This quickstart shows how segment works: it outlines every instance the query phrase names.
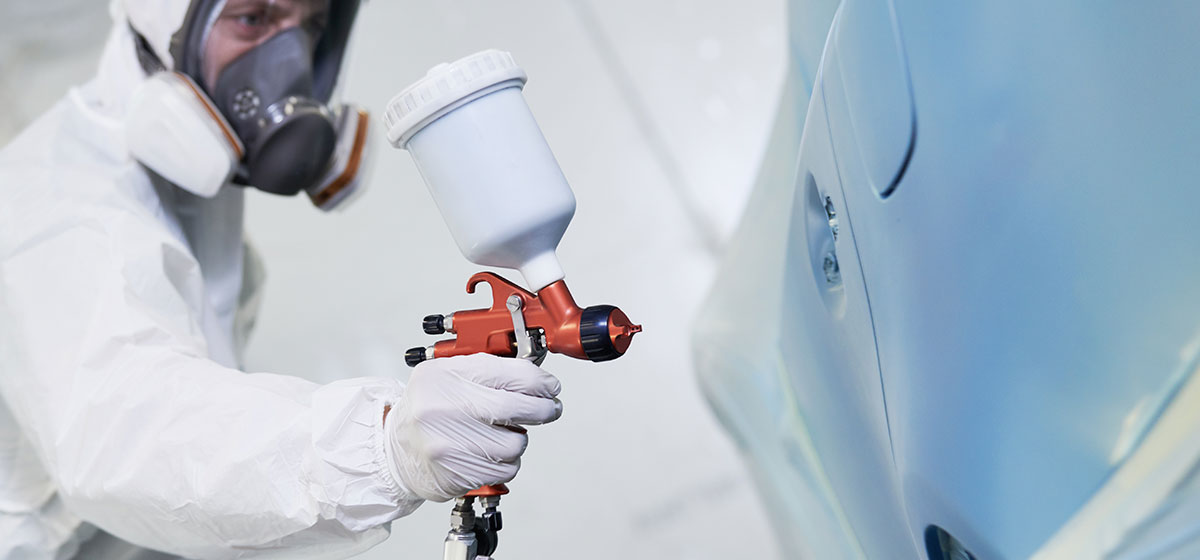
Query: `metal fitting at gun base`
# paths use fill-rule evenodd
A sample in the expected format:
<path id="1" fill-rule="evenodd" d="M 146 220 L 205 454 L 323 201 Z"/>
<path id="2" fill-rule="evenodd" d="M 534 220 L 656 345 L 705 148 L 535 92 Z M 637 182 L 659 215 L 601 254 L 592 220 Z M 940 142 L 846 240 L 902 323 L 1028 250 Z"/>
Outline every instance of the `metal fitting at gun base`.
<path id="1" fill-rule="evenodd" d="M 455 499 L 455 505 L 451 512 L 451 529 L 444 540 L 444 555 L 443 560 L 476 560 L 478 545 L 474 530 L 475 522 L 474 497 L 460 497 Z"/>
<path id="2" fill-rule="evenodd" d="M 473 531 L 467 532 L 457 532 L 453 531 L 447 535 L 444 544 L 444 553 L 443 560 L 476 560 L 477 556 L 477 542 Z"/>
<path id="3" fill-rule="evenodd" d="M 500 531 L 503 527 L 502 517 L 501 513 L 498 509 L 500 501 L 500 496 L 486 496 L 480 498 L 480 504 L 484 509 L 480 517 L 483 524 L 483 528 L 488 531 L 495 532 Z"/>
<path id="4" fill-rule="evenodd" d="M 474 497 L 461 497 L 456 499 L 455 507 L 451 510 L 451 528 L 452 532 L 472 532 L 475 524 L 475 514 L 473 505 Z"/>

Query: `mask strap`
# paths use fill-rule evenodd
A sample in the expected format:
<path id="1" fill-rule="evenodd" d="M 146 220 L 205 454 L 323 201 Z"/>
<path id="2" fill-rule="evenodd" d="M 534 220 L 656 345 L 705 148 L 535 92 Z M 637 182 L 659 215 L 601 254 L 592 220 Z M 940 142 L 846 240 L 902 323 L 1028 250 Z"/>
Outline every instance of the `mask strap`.
<path id="1" fill-rule="evenodd" d="M 134 37 L 135 51 L 139 63 L 146 75 L 152 75 L 166 70 L 165 65 L 153 50 L 145 37 L 141 34 L 130 24 L 129 28 Z"/>
<path id="2" fill-rule="evenodd" d="M 203 47 L 214 24 L 226 4 L 226 0 L 191 0 L 187 13 L 179 29 L 172 35 L 169 50 L 174 62 L 173 69 L 190 76 L 197 80 L 201 80 L 201 60 L 203 56 Z"/>
<path id="3" fill-rule="evenodd" d="M 200 30 L 199 42 L 195 42 L 195 50 L 196 48 L 195 58 L 202 66 L 204 62 L 204 50 L 212 30 L 217 20 L 220 16 L 226 3 L 226 0 L 217 0 L 214 5 L 209 11 L 203 26 Z M 207 87 L 212 87 L 212 84 L 206 84 Z"/>

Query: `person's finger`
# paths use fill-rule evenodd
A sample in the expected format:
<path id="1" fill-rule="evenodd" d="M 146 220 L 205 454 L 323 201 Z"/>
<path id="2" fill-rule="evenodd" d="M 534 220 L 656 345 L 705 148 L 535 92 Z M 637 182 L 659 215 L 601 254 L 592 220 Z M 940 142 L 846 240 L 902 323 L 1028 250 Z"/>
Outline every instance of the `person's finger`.
<path id="1" fill-rule="evenodd" d="M 442 492 L 453 496 L 461 495 L 481 486 L 510 482 L 516 475 L 520 467 L 520 458 L 508 462 L 497 462 L 473 460 L 468 464 L 458 465 L 451 462 L 445 474 L 446 482 Z"/>
<path id="2" fill-rule="evenodd" d="M 502 426 L 489 426 L 472 441 L 483 457 L 490 461 L 499 463 L 512 462 L 519 458 L 525 451 L 528 445 L 528 436 L 524 433 L 517 432 Z"/>
<path id="3" fill-rule="evenodd" d="M 462 404 L 463 411 L 475 418 L 486 423 L 500 426 L 533 425 L 545 424 L 558 419 L 562 412 L 562 403 L 557 399 L 528 396 L 524 394 L 478 386 L 476 390 L 470 391 L 469 396 Z"/>
<path id="4" fill-rule="evenodd" d="M 520 467 L 520 460 L 519 458 L 511 462 L 497 463 L 489 463 L 481 467 L 480 472 L 483 478 L 483 485 L 492 485 L 510 482 L 514 479 Z"/>
<path id="5" fill-rule="evenodd" d="M 481 353 L 465 356 L 460 356 L 438 359 L 445 360 L 445 366 L 463 378 L 486 387 L 538 397 L 552 398 L 557 396 L 561 389 L 561 384 L 557 378 L 527 360 L 512 358 L 503 358 Z"/>

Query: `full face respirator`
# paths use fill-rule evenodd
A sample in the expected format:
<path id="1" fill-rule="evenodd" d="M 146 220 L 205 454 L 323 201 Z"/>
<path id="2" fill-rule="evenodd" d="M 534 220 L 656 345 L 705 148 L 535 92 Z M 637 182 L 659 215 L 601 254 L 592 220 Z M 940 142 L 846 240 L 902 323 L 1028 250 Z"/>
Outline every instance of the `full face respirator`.
<path id="1" fill-rule="evenodd" d="M 126 121 L 127 139 L 133 157 L 159 176 L 199 196 L 211 197 L 225 184 L 248 186 L 277 195 L 292 196 L 304 190 L 315 205 L 327 211 L 349 199 L 358 189 L 368 158 L 368 112 L 353 105 L 331 103 L 346 47 L 360 1 L 309 0 L 321 25 L 302 24 L 282 27 L 224 65 L 206 84 L 204 73 L 204 48 L 226 5 L 226 0 L 193 0 L 181 27 L 171 39 L 172 70 L 168 70 L 139 35 L 137 39 L 139 61 L 150 76 L 136 89 Z M 262 2 L 269 9 L 275 2 Z"/>

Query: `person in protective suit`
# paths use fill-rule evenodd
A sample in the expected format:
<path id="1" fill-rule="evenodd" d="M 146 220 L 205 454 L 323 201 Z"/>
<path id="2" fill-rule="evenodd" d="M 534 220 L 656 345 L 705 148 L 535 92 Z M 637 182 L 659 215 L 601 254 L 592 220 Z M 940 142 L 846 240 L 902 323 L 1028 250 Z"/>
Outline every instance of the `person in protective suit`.
<path id="1" fill-rule="evenodd" d="M 94 79 L 68 94 L 0 153 L 0 395 L 0 558 L 230 558 L 260 555 L 336 558 L 358 553 L 386 539 L 391 521 L 412 512 L 423 500 L 444 501 L 476 487 L 512 480 L 528 439 L 508 426 L 548 423 L 561 415 L 557 379 L 526 361 L 480 355 L 427 361 L 414 369 L 407 386 L 392 378 L 355 378 L 320 386 L 293 376 L 239 371 L 239 356 L 253 313 L 261 270 L 242 237 L 243 195 L 248 186 L 284 195 L 305 191 L 322 209 L 335 205 L 356 188 L 367 122 L 363 111 L 330 103 L 359 0 L 114 0 L 111 9 L 115 21 Z"/>

